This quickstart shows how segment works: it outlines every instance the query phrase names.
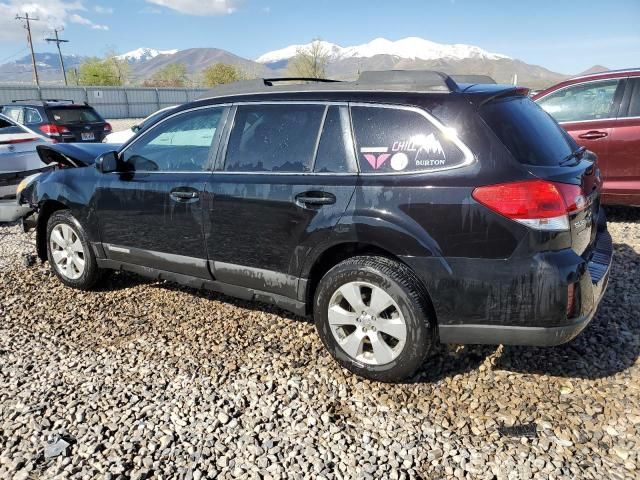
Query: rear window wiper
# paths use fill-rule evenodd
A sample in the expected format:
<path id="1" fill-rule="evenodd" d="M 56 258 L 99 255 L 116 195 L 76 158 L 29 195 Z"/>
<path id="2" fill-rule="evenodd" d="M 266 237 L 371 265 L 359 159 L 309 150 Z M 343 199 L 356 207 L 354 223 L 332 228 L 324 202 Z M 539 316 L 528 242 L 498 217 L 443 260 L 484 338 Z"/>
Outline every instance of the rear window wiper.
<path id="1" fill-rule="evenodd" d="M 559 163 L 560 167 L 565 165 L 574 159 L 578 161 L 578 163 L 586 151 L 587 149 L 583 146 L 581 146 L 571 153 L 562 159 Z"/>

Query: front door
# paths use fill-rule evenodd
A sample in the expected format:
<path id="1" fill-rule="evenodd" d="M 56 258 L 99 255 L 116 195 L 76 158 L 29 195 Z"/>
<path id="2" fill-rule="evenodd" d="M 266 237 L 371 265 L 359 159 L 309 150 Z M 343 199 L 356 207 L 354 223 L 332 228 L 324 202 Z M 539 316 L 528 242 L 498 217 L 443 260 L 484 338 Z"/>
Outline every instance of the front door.
<path id="1" fill-rule="evenodd" d="M 191 110 L 173 115 L 146 131 L 120 154 L 121 171 L 104 175 L 99 184 L 96 205 L 103 245 L 109 259 L 192 276 L 209 277 L 203 233 L 202 198 L 212 165 L 212 154 L 217 146 L 220 129 L 227 111 L 226 107 L 209 107 Z"/>
<path id="2" fill-rule="evenodd" d="M 612 130 L 615 125 L 621 99 L 624 92 L 625 79 L 606 79 L 576 84 L 557 90 L 537 101 L 544 109 L 554 117 L 579 145 L 583 146 L 597 154 L 599 166 L 603 176 L 603 194 L 612 189 L 611 177 L 614 160 L 610 154 L 610 145 Z"/>
<path id="3" fill-rule="evenodd" d="M 311 103 L 263 103 L 238 105 L 226 149 L 221 156 L 221 164 L 207 186 L 209 202 L 206 207 L 209 220 L 205 227 L 208 252 L 215 278 L 223 282 L 275 293 L 295 298 L 301 266 L 313 246 L 326 239 L 344 212 L 355 189 L 357 174 L 346 106 Z"/>

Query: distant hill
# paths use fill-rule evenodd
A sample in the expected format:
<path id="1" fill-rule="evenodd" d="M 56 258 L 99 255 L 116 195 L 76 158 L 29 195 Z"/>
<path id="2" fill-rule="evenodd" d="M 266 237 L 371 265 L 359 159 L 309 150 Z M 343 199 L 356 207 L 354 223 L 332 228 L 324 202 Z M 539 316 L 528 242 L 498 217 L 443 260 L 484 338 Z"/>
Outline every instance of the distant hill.
<path id="1" fill-rule="evenodd" d="M 517 78 L 517 84 L 537 89 L 545 88 L 570 76 L 497 53 L 489 52 L 477 46 L 462 44 L 442 44 L 416 37 L 409 37 L 395 41 L 379 38 L 364 44 L 344 47 L 331 42 L 321 42 L 329 58 L 326 74 L 337 79 L 354 79 L 363 70 L 406 69 L 430 69 L 452 74 L 476 74 L 489 75 L 500 83 L 512 83 Z M 207 66 L 217 63 L 227 63 L 235 66 L 252 76 L 276 76 L 285 75 L 289 61 L 301 50 L 309 49 L 311 44 L 289 46 L 263 54 L 254 61 L 217 48 L 194 48 L 182 50 L 160 50 L 142 47 L 117 56 L 127 60 L 131 66 L 133 83 L 141 83 L 163 67 L 175 63 L 184 64 L 190 76 L 196 78 Z M 31 56 L 26 56 L 16 61 L 0 65 L 0 83 L 32 83 Z M 43 83 L 63 83 L 57 53 L 37 53 L 39 75 Z M 86 57 L 65 55 L 65 63 L 68 70 L 77 67 Z M 607 71 L 606 67 L 595 65 L 581 74 Z"/>
<path id="2" fill-rule="evenodd" d="M 172 54 L 160 54 L 146 61 L 133 64 L 133 73 L 136 78 L 146 78 L 167 65 L 175 63 L 185 65 L 186 69 L 189 74 L 198 74 L 208 66 L 217 63 L 224 63 L 236 66 L 248 74 L 255 76 L 262 76 L 268 73 L 270 69 L 262 64 L 240 57 L 222 49 L 212 48 L 194 48 L 190 49 L 182 50 Z"/>
<path id="3" fill-rule="evenodd" d="M 605 72 L 610 70 L 608 68 L 601 65 L 594 65 L 588 69 L 578 74 L 578 76 L 587 75 L 591 74 Z"/>
<path id="4" fill-rule="evenodd" d="M 29 54 L 17 60 L 0 65 L 0 83 L 31 83 L 33 80 L 33 73 L 31 57 Z M 41 52 L 35 54 L 37 67 L 40 80 L 43 83 L 63 83 L 62 73 L 58 53 Z M 63 55 L 63 59 L 67 70 L 78 67 L 85 57 L 74 55 Z"/>

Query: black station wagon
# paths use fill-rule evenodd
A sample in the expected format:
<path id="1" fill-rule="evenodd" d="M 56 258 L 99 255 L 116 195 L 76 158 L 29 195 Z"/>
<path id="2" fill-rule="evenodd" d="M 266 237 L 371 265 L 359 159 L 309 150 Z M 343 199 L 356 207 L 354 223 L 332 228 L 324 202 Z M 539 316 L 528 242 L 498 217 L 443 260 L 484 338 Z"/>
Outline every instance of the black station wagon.
<path id="1" fill-rule="evenodd" d="M 527 97 L 527 90 L 504 85 L 459 83 L 439 72 L 364 72 L 356 82 L 255 80 L 220 87 L 198 101 L 177 107 L 114 153 L 109 145 L 51 145 L 38 147 L 42 160 L 60 166 L 22 183 L 18 201 L 31 206 L 34 214 L 24 220 L 25 228 L 37 228 L 37 251 L 64 284 L 81 289 L 91 289 L 105 269 L 124 270 L 243 298 L 272 303 L 300 315 L 313 315 L 321 339 L 340 364 L 363 377 L 396 382 L 416 372 L 436 342 L 547 345 L 565 343 L 582 331 L 594 315 L 606 287 L 612 256 L 611 240 L 599 199 L 601 180 L 595 156 L 576 145 L 557 123 Z"/>

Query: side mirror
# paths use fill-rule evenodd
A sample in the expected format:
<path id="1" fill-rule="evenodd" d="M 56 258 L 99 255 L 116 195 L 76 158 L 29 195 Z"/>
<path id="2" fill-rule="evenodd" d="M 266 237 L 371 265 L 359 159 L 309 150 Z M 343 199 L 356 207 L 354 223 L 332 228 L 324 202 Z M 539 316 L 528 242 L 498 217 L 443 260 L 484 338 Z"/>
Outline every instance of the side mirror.
<path id="1" fill-rule="evenodd" d="M 115 151 L 109 151 L 99 156 L 96 160 L 96 168 L 102 173 L 117 172 L 119 164 L 117 152 Z"/>
<path id="2" fill-rule="evenodd" d="M 132 126 L 131 127 L 131 131 L 135 133 L 139 131 L 140 127 L 139 125 L 134 125 Z"/>

